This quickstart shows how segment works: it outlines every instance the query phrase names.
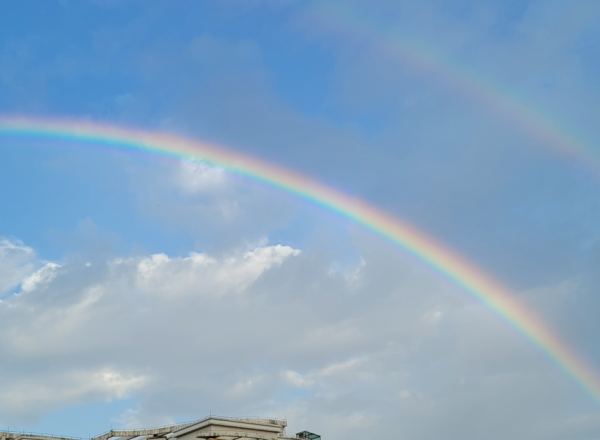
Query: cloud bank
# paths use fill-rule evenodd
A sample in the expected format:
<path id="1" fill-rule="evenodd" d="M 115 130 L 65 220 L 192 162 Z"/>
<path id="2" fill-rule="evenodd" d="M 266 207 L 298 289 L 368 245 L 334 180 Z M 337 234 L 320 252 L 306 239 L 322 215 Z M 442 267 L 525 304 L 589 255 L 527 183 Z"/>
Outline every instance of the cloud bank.
<path id="1" fill-rule="evenodd" d="M 465 437 L 508 438 L 584 438 L 598 429 L 598 421 L 585 409 L 574 412 L 572 418 L 559 416 L 566 402 L 585 402 L 579 391 L 533 348 L 482 307 L 469 301 L 461 292 L 417 264 L 389 249 L 373 247 L 356 266 L 343 269 L 324 249 L 301 252 L 288 246 L 260 244 L 217 255 L 194 253 L 180 257 L 157 254 L 87 263 L 74 260 L 61 263 L 38 262 L 33 251 L 22 243 L 4 239 L 4 263 L 22 268 L 19 288 L 0 303 L 1 337 L 0 415 L 13 423 L 33 423 L 46 413 L 99 400 L 131 399 L 136 403 L 114 422 L 129 426 L 170 423 L 180 414 L 204 414 L 209 410 L 231 414 L 264 414 L 289 417 L 292 431 L 310 427 L 332 439 L 351 438 L 400 432 L 399 438 Z M 15 285 L 17 278 L 3 273 L 2 285 Z M 548 433 L 549 420 L 561 428 Z"/>

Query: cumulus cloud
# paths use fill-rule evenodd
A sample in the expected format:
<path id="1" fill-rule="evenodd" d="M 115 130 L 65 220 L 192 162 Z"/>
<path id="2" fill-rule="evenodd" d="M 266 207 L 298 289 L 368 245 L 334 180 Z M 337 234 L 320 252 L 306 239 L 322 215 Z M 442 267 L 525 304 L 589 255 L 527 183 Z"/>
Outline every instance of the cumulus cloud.
<path id="1" fill-rule="evenodd" d="M 327 380 L 333 377 L 346 375 L 350 375 L 356 378 L 355 371 L 363 359 L 358 358 L 354 358 L 346 361 L 329 365 L 323 368 L 312 371 L 304 375 L 294 371 L 285 371 L 284 374 L 285 378 L 293 385 L 300 388 L 313 386 L 320 378 Z"/>
<path id="2" fill-rule="evenodd" d="M 142 386 L 147 379 L 143 376 L 124 375 L 107 367 L 96 369 L 80 370 L 67 367 L 61 371 L 47 374 L 28 375 L 5 382 L 0 393 L 0 413 L 20 421 L 31 421 L 43 414 L 80 402 L 124 398 L 132 391 Z"/>
<path id="3" fill-rule="evenodd" d="M 86 266 L 85 262 L 49 263 L 23 277 L 21 291 L 1 303 L 0 366 L 0 413 L 7 422 L 32 421 L 56 409 L 99 400 L 131 398 L 135 403 L 116 420 L 123 426 L 169 423 L 182 414 L 203 415 L 207 409 L 226 414 L 260 414 L 289 417 L 292 431 L 309 428 L 331 438 L 362 438 L 368 433 L 382 435 L 399 430 L 411 438 L 426 439 L 444 434 L 451 438 L 481 436 L 483 427 L 499 426 L 488 438 L 549 438 L 542 427 L 549 416 L 556 418 L 565 399 L 586 407 L 585 397 L 544 358 L 482 306 L 472 303 L 462 293 L 411 260 L 385 248 L 373 247 L 360 259 L 360 284 L 350 283 L 346 274 L 330 270 L 337 262 L 320 251 L 303 252 L 288 246 L 263 244 L 218 255 L 194 253 L 181 257 L 162 254 L 112 259 Z M 582 409 L 572 418 L 562 418 L 559 424 L 564 439 L 574 432 L 593 432 L 593 414 Z M 473 414 L 486 418 L 486 425 L 469 423 Z M 20 252 L 11 253 L 17 263 L 23 258 Z"/>
<path id="4" fill-rule="evenodd" d="M 3 258 L 14 267 L 21 267 L 21 286 L 19 293 L 0 304 L 0 314 L 5 325 L 0 342 L 7 356 L 2 367 L 4 384 L 0 393 L 0 414 L 18 420 L 31 420 L 60 407 L 102 399 L 124 398 L 133 390 L 141 388 L 162 374 L 142 366 L 135 359 L 151 345 L 155 351 L 165 337 L 155 333 L 165 325 L 178 327 L 178 319 L 202 320 L 202 311 L 197 308 L 204 300 L 228 294 L 240 294 L 267 271 L 298 255 L 300 251 L 286 246 L 261 246 L 219 258 L 194 253 L 187 257 L 175 258 L 160 254 L 137 258 L 109 260 L 101 270 L 85 263 L 78 266 L 47 263 L 40 269 L 23 277 L 29 266 L 23 266 L 23 261 L 29 261 L 35 254 L 32 249 L 20 243 L 5 241 Z M 127 342 L 141 345 L 121 352 L 121 361 L 109 354 L 115 347 L 119 351 L 120 339 L 137 328 L 142 332 L 150 329 L 148 341 Z M 232 395 L 243 394 L 252 381 L 246 381 L 232 387 Z M 172 357 L 185 348 L 173 340 L 170 347 L 164 347 Z M 182 296 L 192 297 L 190 313 L 178 316 L 187 307 Z M 26 372 L 16 365 L 28 365 Z M 83 353 L 96 354 L 79 358 Z"/>
<path id="5" fill-rule="evenodd" d="M 184 190 L 194 193 L 201 191 L 213 190 L 218 186 L 224 184 L 226 179 L 226 175 L 223 169 L 215 166 L 210 166 L 203 162 L 199 161 L 188 160 L 182 162 L 181 172 L 179 175 L 179 183 Z"/>
<path id="6" fill-rule="evenodd" d="M 17 240 L 12 240 L 0 237 L 0 295 L 4 294 L 11 289 L 17 286 L 22 282 L 26 275 L 29 275 L 38 264 L 37 257 L 33 249 L 25 245 L 21 242 Z"/>
<path id="7" fill-rule="evenodd" d="M 143 167 L 136 167 L 131 174 L 130 189 L 135 195 L 138 207 L 145 217 L 157 222 L 170 234 L 187 235 L 201 243 L 219 244 L 215 248 L 228 247 L 232 249 L 238 246 L 240 242 L 256 242 L 264 237 L 269 229 L 283 227 L 297 209 L 287 198 L 267 193 L 253 181 L 226 172 L 221 168 L 212 166 L 200 161 L 179 161 L 175 162 L 149 162 Z"/>
<path id="8" fill-rule="evenodd" d="M 60 268 L 60 265 L 52 262 L 48 262 L 41 268 L 24 279 L 21 284 L 21 291 L 28 292 L 34 290 L 37 286 L 45 284 L 49 282 L 57 275 L 56 271 Z"/>
<path id="9" fill-rule="evenodd" d="M 129 265 L 133 264 L 136 269 L 136 286 L 148 293 L 152 292 L 165 295 L 188 294 L 208 294 L 215 295 L 233 292 L 240 292 L 257 279 L 264 271 L 281 264 L 289 257 L 298 255 L 300 251 L 286 246 L 277 245 L 266 247 L 262 247 L 220 260 L 198 253 L 193 253 L 187 257 L 181 258 L 170 258 L 164 254 L 156 254 L 142 259 L 116 260 L 112 265 Z M 113 270 L 122 270 L 120 267 Z"/>

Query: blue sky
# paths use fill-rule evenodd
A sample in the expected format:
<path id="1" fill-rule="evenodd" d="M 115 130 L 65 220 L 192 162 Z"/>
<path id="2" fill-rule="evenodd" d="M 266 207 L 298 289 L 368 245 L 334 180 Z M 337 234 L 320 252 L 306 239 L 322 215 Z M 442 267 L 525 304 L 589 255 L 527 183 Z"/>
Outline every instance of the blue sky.
<path id="1" fill-rule="evenodd" d="M 543 355 L 488 310 L 420 262 L 350 222 L 299 199 L 204 164 L 42 139 L 16 139 L 0 138 L 0 322 L 0 427 L 86 437 L 119 426 L 153 426 L 198 418 L 209 414 L 288 417 L 290 434 L 307 429 L 332 440 L 396 434 L 397 438 L 590 439 L 600 436 L 600 407 Z M 600 164 L 599 131 L 600 6 L 596 2 L 453 0 L 397 1 L 317 1 L 247 0 L 199 1 L 26 0 L 0 3 L 0 113 L 40 117 L 62 117 L 174 133 L 212 142 L 300 172 L 413 223 L 506 284 L 599 372 L 600 354 L 596 343 L 600 260 L 600 165 L 556 152 L 495 110 L 489 101 L 466 93 L 443 70 L 457 67 L 540 114 L 588 145 Z M 408 42 L 443 61 L 437 68 L 423 69 L 391 47 Z"/>

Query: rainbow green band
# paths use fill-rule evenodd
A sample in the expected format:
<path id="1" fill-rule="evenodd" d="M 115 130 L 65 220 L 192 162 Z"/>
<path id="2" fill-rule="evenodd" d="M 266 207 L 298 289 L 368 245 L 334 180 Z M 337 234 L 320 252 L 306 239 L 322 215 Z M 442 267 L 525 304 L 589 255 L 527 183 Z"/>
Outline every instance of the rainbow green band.
<path id="1" fill-rule="evenodd" d="M 127 150 L 139 151 L 178 158 L 192 158 L 201 160 L 241 175 L 246 176 L 321 206 L 357 223 L 397 245 L 444 275 L 484 304 L 527 338 L 548 356 L 600 404 L 600 380 L 592 368 L 588 365 L 568 346 L 538 318 L 524 307 L 509 291 L 478 268 L 452 251 L 406 222 L 390 215 L 366 202 L 339 192 L 296 172 L 209 144 L 163 133 L 134 130 L 84 122 L 14 118 L 0 118 L 0 135 L 41 139 L 52 139 L 107 146 Z"/>

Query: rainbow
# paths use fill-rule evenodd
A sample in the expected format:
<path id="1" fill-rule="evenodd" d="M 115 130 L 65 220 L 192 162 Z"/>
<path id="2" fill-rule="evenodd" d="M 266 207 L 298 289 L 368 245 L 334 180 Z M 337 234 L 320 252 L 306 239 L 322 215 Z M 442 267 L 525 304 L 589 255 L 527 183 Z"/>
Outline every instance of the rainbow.
<path id="1" fill-rule="evenodd" d="M 0 117 L 0 136 L 7 137 L 46 139 L 91 144 L 131 151 L 137 151 L 177 158 L 193 158 L 225 169 L 236 174 L 248 177 L 316 204 L 358 224 L 398 246 L 445 276 L 488 307 L 540 349 L 600 404 L 600 379 L 591 367 L 587 364 L 547 326 L 512 295 L 510 291 L 494 280 L 477 267 L 413 226 L 364 201 L 344 194 L 296 172 L 235 152 L 213 145 L 165 133 L 135 130 L 93 123 L 12 117 Z"/>
<path id="2" fill-rule="evenodd" d="M 379 56 L 393 60 L 423 76 L 434 78 L 437 86 L 442 85 L 453 92 L 469 98 L 484 105 L 491 113 L 517 127 L 525 134 L 538 142 L 540 146 L 581 163 L 595 172 L 600 172 L 600 154 L 595 148 L 596 143 L 558 122 L 543 110 L 525 102 L 523 98 L 506 88 L 496 84 L 471 68 L 461 64 L 411 36 L 403 34 L 397 30 L 384 30 L 385 27 L 368 21 L 363 13 L 359 18 L 347 5 L 337 6 L 323 2 L 316 5 L 313 11 L 313 20 L 318 24 L 325 24 L 328 29 L 361 41 L 368 41 Z"/>

